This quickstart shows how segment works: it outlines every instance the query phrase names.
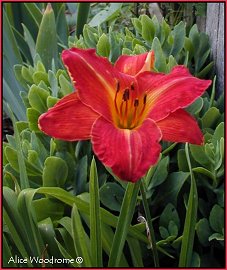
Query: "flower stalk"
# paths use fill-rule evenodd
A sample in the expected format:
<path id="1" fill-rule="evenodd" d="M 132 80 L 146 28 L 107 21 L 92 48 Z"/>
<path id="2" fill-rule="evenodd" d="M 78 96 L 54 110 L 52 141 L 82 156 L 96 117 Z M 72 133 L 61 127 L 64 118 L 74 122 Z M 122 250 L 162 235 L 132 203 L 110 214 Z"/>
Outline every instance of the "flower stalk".
<path id="1" fill-rule="evenodd" d="M 146 193 L 143 181 L 141 181 L 140 188 L 140 190 L 142 197 L 143 204 L 145 212 L 147 222 L 149 230 L 149 233 L 150 239 L 149 239 L 151 243 L 151 249 L 153 254 L 154 262 L 155 267 L 159 267 L 159 261 L 157 249 L 156 244 L 154 229 L 152 223 L 151 214 L 150 216 L 149 206 L 146 197 Z"/>

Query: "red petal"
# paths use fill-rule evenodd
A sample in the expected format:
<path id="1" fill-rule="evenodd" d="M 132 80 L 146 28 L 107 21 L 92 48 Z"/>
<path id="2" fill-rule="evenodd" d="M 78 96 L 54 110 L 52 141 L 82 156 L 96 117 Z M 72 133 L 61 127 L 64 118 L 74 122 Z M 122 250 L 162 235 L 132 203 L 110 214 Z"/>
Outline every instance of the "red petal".
<path id="1" fill-rule="evenodd" d="M 171 72 L 170 74 L 165 75 L 165 74 L 149 72 L 142 73 L 137 76 L 137 79 L 140 91 L 143 93 L 147 92 L 147 106 L 149 106 L 149 117 L 156 121 L 164 118 L 172 112 L 180 108 L 184 108 L 194 102 L 198 97 L 202 95 L 212 82 L 211 80 L 202 80 L 192 76 L 189 72 L 188 69 L 183 66 L 176 66 Z"/>
<path id="2" fill-rule="evenodd" d="M 156 122 L 157 125 L 161 130 L 163 136 L 162 139 L 163 140 L 174 142 L 188 142 L 193 144 L 197 144 L 201 145 L 203 142 L 203 135 L 195 119 L 188 113 L 182 109 L 178 109 L 178 110 L 172 113 L 164 119 L 160 121 Z"/>
<path id="3" fill-rule="evenodd" d="M 39 117 L 39 127 L 42 131 L 48 135 L 58 139 L 70 141 L 85 140 L 90 139 L 91 132 L 91 128 L 94 122 L 99 116 L 99 115 L 81 102 L 78 97 L 77 93 L 73 93 L 66 96 L 62 99 L 53 107 Z"/>
<path id="4" fill-rule="evenodd" d="M 145 175 L 150 166 L 155 164 L 158 160 L 161 149 L 159 142 L 161 138 L 161 134 L 155 123 L 150 119 L 145 120 L 141 126 L 134 130 L 116 128 L 116 127 L 102 117 L 100 117 L 94 124 L 92 130 L 92 139 L 93 149 L 98 158 L 107 166 L 111 168 L 116 175 L 123 180 L 135 182 Z"/>
<path id="5" fill-rule="evenodd" d="M 120 80 L 122 88 L 126 83 L 127 87 L 131 83 L 127 81 L 133 78 L 128 78 L 129 76 L 121 74 L 117 71 L 107 59 L 102 57 L 97 56 L 94 49 L 86 49 L 88 50 L 73 48 L 72 49 L 63 51 L 62 56 L 63 61 L 65 65 L 66 65 L 78 92 L 79 97 L 83 103 L 90 107 L 95 111 L 104 116 L 106 119 L 111 120 L 112 118 L 111 106 L 113 106 L 113 102 L 116 91 L 117 84 L 117 80 Z"/>
<path id="6" fill-rule="evenodd" d="M 128 74 L 134 76 L 141 72 L 146 71 L 150 71 L 153 69 L 154 65 L 154 53 L 152 50 L 151 52 L 133 56 L 123 55 L 119 57 L 115 64 L 115 66 L 120 72 Z"/>

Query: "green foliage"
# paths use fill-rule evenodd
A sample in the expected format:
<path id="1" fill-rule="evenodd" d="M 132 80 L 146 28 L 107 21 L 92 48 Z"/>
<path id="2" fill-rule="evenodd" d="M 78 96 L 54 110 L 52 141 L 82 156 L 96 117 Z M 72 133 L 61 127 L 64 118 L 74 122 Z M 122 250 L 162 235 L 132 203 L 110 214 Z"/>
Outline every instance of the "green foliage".
<path id="1" fill-rule="evenodd" d="M 96 48 L 99 55 L 107 57 L 113 62 L 122 54 L 139 54 L 152 49 L 155 53 L 155 68 L 159 71 L 167 73 L 177 64 L 183 64 L 189 67 L 190 71 L 197 76 L 203 78 L 212 70 L 213 62 L 209 61 L 210 50 L 208 36 L 203 33 L 199 33 L 196 24 L 192 27 L 188 35 L 186 35 L 186 24 L 181 21 L 171 30 L 171 29 L 164 19 L 161 23 L 158 22 L 156 17 L 150 18 L 146 15 L 142 15 L 138 18 L 133 18 L 132 22 L 135 30 L 133 32 L 126 28 L 124 34 L 122 30 L 116 34 L 111 26 L 108 33 L 104 33 L 101 27 L 99 25 L 98 29 L 91 27 L 91 23 L 84 28 L 83 33 L 83 37 L 78 38 L 72 37 L 69 38 L 69 46 L 72 47 L 74 46 L 82 48 Z"/>
<path id="2" fill-rule="evenodd" d="M 3 234 L 4 266 L 25 267 L 22 263 L 7 265 L 6 257 L 18 255 L 22 257 L 39 256 L 43 253 L 47 257 L 74 259 L 80 255 L 84 260 L 81 266 L 87 267 L 91 266 L 154 267 L 150 240 L 147 236 L 147 224 L 135 218 L 144 215 L 141 192 L 138 196 L 139 184 L 127 186 L 120 181 L 98 161 L 94 159 L 90 142 L 65 142 L 50 138 L 40 131 L 38 125 L 38 117 L 50 108 L 62 97 L 72 92 L 74 88 L 66 71 L 62 66 L 58 54 L 64 47 L 95 48 L 98 54 L 107 58 L 114 63 L 121 54 L 138 54 L 153 49 L 156 57 L 154 69 L 167 73 L 177 64 L 185 64 L 194 75 L 203 78 L 211 78 L 212 63 L 209 59 L 210 49 L 207 35 L 199 33 L 195 24 L 188 32 L 184 23 L 180 22 L 172 28 L 164 19 L 160 24 L 157 19 L 142 15 L 131 20 L 132 24 L 128 28 L 115 30 L 117 19 L 121 13 L 120 8 L 129 8 L 124 4 L 110 4 L 101 14 L 101 24 L 97 25 L 95 17 L 89 17 L 90 23 L 84 26 L 81 36 L 68 36 L 67 32 L 73 25 L 65 11 L 66 10 L 78 15 L 78 3 L 52 3 L 52 10 L 49 5 L 43 15 L 41 11 L 47 4 L 22 3 L 19 6 L 27 17 L 22 28 L 18 26 L 17 17 L 11 16 L 15 9 L 12 3 L 7 3 L 3 16 L 4 29 L 3 34 L 4 63 L 3 72 L 4 100 L 8 102 L 19 122 L 11 115 L 13 121 L 15 134 L 11 136 L 7 135 L 7 141 L 3 146 Z M 204 134 L 204 144 L 200 146 L 191 145 L 185 149 L 183 144 L 162 143 L 162 152 L 158 164 L 150 169 L 143 180 L 145 187 L 144 193 L 150 209 L 153 227 L 161 267 L 178 265 L 194 267 L 223 266 L 224 222 L 224 96 L 215 99 L 215 81 L 212 89 L 186 109 L 197 119 Z M 56 267 L 80 267 L 75 261 L 70 264 L 44 265 Z M 42 264 L 28 261 L 26 267 L 42 267 Z M 52 31 L 47 46 L 46 35 L 48 29 Z M 10 115 L 10 109 L 5 108 Z"/>

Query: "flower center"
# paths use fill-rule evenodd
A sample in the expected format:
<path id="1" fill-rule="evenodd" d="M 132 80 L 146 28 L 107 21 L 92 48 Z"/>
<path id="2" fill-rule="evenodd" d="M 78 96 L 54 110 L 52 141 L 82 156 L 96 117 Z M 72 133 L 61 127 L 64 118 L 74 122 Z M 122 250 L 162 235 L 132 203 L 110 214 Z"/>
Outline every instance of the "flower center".
<path id="1" fill-rule="evenodd" d="M 147 94 L 142 95 L 144 96 L 139 96 L 136 88 L 134 83 L 132 82 L 130 86 L 122 90 L 120 88 L 120 83 L 121 82 L 117 81 L 116 86 L 116 90 L 114 100 L 114 121 L 117 126 L 118 127 L 122 129 L 131 129 L 135 128 L 140 125 L 143 121 L 145 117 L 145 111 L 147 98 Z"/>

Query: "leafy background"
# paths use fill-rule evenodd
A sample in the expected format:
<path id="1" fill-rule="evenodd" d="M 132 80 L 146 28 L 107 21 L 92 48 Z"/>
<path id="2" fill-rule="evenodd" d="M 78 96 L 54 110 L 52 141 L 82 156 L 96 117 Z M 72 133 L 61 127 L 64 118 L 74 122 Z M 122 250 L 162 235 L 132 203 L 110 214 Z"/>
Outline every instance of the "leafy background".
<path id="1" fill-rule="evenodd" d="M 217 97 L 215 83 L 216 78 L 210 53 L 209 37 L 205 33 L 201 33 L 193 22 L 196 10 L 202 16 L 205 9 L 204 5 L 181 4 L 177 7 L 166 4 L 164 18 L 160 21 L 156 16 L 150 17 L 147 4 L 117 3 L 82 4 L 70 3 L 53 3 L 47 6 L 42 3 L 5 3 L 3 11 L 3 87 L 4 111 L 12 119 L 14 135 L 6 135 L 6 140 L 3 144 L 3 266 L 20 267 L 25 265 L 8 263 L 8 258 L 17 255 L 21 257 L 38 256 L 61 258 L 75 258 L 80 255 L 84 260 L 81 266 L 107 266 L 110 257 L 120 256 L 119 264 L 113 266 L 130 267 L 154 267 L 152 251 L 144 220 L 145 215 L 140 192 L 138 193 L 133 219 L 127 234 L 123 252 L 119 254 L 112 244 L 119 217 L 123 213 L 122 205 L 127 183 L 120 181 L 93 156 L 90 141 L 68 142 L 53 139 L 41 133 L 37 125 L 38 116 L 55 104 L 59 99 L 73 91 L 73 86 L 60 58 L 60 54 L 63 49 L 75 46 L 81 48 L 96 48 L 97 54 L 107 57 L 113 64 L 121 54 L 139 54 L 153 49 L 156 57 L 155 64 L 156 71 L 168 73 L 174 65 L 183 64 L 189 68 L 191 73 L 200 78 L 213 78 L 213 86 L 187 109 L 197 119 L 205 137 L 205 145 L 199 146 L 162 142 L 162 152 L 159 163 L 150 169 L 144 179 L 146 193 L 155 232 L 161 267 L 224 267 L 224 94 Z M 28 262 L 28 267 L 78 267 L 77 263 L 70 265 L 42 265 Z M 183 10 L 189 7 L 194 10 L 187 25 L 182 19 Z"/>

